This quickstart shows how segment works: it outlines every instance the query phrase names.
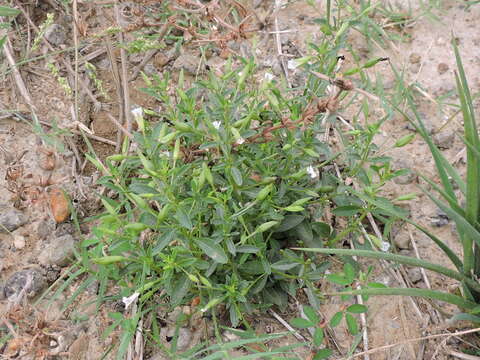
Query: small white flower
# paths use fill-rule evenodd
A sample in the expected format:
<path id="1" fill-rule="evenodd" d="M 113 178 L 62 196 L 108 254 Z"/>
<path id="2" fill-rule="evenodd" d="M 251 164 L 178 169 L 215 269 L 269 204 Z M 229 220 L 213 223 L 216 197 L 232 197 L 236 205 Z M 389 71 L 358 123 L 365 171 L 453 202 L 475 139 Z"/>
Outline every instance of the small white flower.
<path id="1" fill-rule="evenodd" d="M 220 129 L 221 123 L 220 121 L 215 121 L 214 120 L 213 125 L 218 131 L 219 127 Z"/>
<path id="2" fill-rule="evenodd" d="M 319 171 L 311 165 L 309 166 L 308 166 L 306 170 L 309 175 L 312 179 L 317 178 L 319 175 Z"/>
<path id="3" fill-rule="evenodd" d="M 381 245 L 381 249 L 383 252 L 387 252 L 390 248 L 390 244 L 387 242 L 383 241 Z"/>
<path id="4" fill-rule="evenodd" d="M 296 59 L 293 59 L 289 60 L 287 64 L 287 68 L 290 70 L 294 70 L 298 67 L 298 63 L 297 63 Z"/>
<path id="5" fill-rule="evenodd" d="M 136 118 L 142 118 L 143 116 L 143 108 L 141 107 L 136 107 L 138 108 L 134 108 L 131 112 L 135 119 Z"/>
<path id="6" fill-rule="evenodd" d="M 141 293 L 136 292 L 131 295 L 132 296 L 126 297 L 122 297 L 122 301 L 125 305 L 125 310 L 127 310 L 129 306 L 137 300 L 140 294 Z"/>
<path id="7" fill-rule="evenodd" d="M 267 71 L 264 75 L 264 79 L 267 81 L 272 81 L 274 79 L 274 75 L 268 72 Z"/>
<path id="8" fill-rule="evenodd" d="M 245 143 L 245 139 L 244 138 L 240 138 L 236 140 L 236 144 L 239 145 L 243 145 L 241 144 Z"/>
<path id="9" fill-rule="evenodd" d="M 240 78 L 241 77 L 243 76 L 243 72 L 239 72 L 238 74 Z"/>

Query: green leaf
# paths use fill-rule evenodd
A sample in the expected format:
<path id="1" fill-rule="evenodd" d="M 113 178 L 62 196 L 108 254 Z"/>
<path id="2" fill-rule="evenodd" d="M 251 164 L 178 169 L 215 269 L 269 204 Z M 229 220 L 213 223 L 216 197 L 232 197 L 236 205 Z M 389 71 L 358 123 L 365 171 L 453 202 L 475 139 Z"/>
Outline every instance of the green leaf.
<path id="1" fill-rule="evenodd" d="M 129 259 L 123 256 L 103 256 L 105 257 L 97 258 L 93 258 L 92 261 L 97 264 L 103 265 L 107 265 L 124 261 L 128 260 Z"/>
<path id="2" fill-rule="evenodd" d="M 312 307 L 308 306 L 304 306 L 303 309 L 304 312 L 306 317 L 314 324 L 316 324 L 320 322 L 320 320 L 316 312 Z"/>
<path id="3" fill-rule="evenodd" d="M 193 225 L 191 220 L 188 214 L 181 208 L 179 208 L 176 213 L 175 216 L 175 217 L 181 226 L 189 230 L 191 230 L 193 229 Z"/>
<path id="4" fill-rule="evenodd" d="M 231 173 L 232 177 L 237 185 L 240 186 L 242 185 L 243 181 L 242 175 L 239 169 L 235 167 L 232 167 L 231 169 Z"/>
<path id="5" fill-rule="evenodd" d="M 170 305 L 175 306 L 179 305 L 190 290 L 192 283 L 191 281 L 186 274 L 182 274 L 177 278 L 176 278 L 170 294 Z"/>
<path id="6" fill-rule="evenodd" d="M 175 230 L 171 230 L 169 231 L 164 233 L 157 237 L 155 244 L 152 250 L 152 254 L 153 256 L 157 255 L 169 244 L 174 240 L 177 235 Z"/>
<path id="7" fill-rule="evenodd" d="M 330 320 L 330 326 L 333 328 L 339 325 L 343 317 L 343 313 L 344 312 L 340 311 L 336 313 L 335 313 L 333 317 Z"/>
<path id="8" fill-rule="evenodd" d="M 305 209 L 301 206 L 295 205 L 291 205 L 283 209 L 286 211 L 291 212 L 300 212 L 304 210 Z"/>
<path id="9" fill-rule="evenodd" d="M 315 331 L 313 337 L 313 344 L 317 347 L 318 347 L 322 344 L 324 337 L 324 332 L 322 328 L 318 327 L 314 329 L 316 330 Z"/>
<path id="10" fill-rule="evenodd" d="M 196 244 L 203 250 L 204 254 L 208 256 L 218 263 L 222 264 L 226 264 L 228 262 L 228 258 L 223 248 L 211 240 L 207 238 L 200 239 L 195 239 Z"/>
<path id="11" fill-rule="evenodd" d="M 305 216 L 301 215 L 286 215 L 283 219 L 279 226 L 275 228 L 274 232 L 278 233 L 283 232 L 284 232 L 293 228 L 301 223 L 305 218 Z"/>
<path id="12" fill-rule="evenodd" d="M 0 6 L 0 16 L 6 16 L 4 17 L 11 16 L 15 16 L 19 14 L 20 14 L 21 11 L 16 9 L 10 8 L 11 7 Z"/>
<path id="13" fill-rule="evenodd" d="M 348 283 L 352 283 L 353 282 L 355 278 L 356 272 L 352 264 L 348 263 L 345 263 L 343 269 L 344 267 L 345 278 L 351 281 Z"/>
<path id="14" fill-rule="evenodd" d="M 333 351 L 330 349 L 322 349 L 318 351 L 317 351 L 315 355 L 312 360 L 321 360 L 326 359 L 330 356 L 332 355 Z"/>
<path id="15" fill-rule="evenodd" d="M 328 281 L 333 282 L 333 283 L 345 286 L 350 285 L 352 282 L 352 280 L 338 274 L 328 274 L 326 277 Z"/>
<path id="16" fill-rule="evenodd" d="M 335 208 L 332 212 L 337 216 L 347 216 L 345 217 L 353 216 L 359 213 L 360 210 L 362 210 L 362 207 L 355 205 L 348 205 L 346 206 L 340 206 Z"/>
<path id="17" fill-rule="evenodd" d="M 345 316 L 347 327 L 349 331 L 352 335 L 356 335 L 358 332 L 358 326 L 357 321 L 354 316 L 348 313 Z"/>
<path id="18" fill-rule="evenodd" d="M 255 229 L 255 233 L 262 233 L 268 230 L 273 227 L 279 223 L 278 221 L 268 221 L 270 222 L 266 222 L 258 226 L 256 230 Z"/>
<path id="19" fill-rule="evenodd" d="M 302 318 L 295 318 L 291 320 L 291 325 L 295 327 L 304 329 L 305 328 L 314 327 L 315 325 L 315 324 L 306 319 Z"/>
<path id="20" fill-rule="evenodd" d="M 361 313 L 365 313 L 367 311 L 367 307 L 365 305 L 359 304 L 353 304 L 346 309 L 347 311 L 348 312 L 357 314 Z"/>

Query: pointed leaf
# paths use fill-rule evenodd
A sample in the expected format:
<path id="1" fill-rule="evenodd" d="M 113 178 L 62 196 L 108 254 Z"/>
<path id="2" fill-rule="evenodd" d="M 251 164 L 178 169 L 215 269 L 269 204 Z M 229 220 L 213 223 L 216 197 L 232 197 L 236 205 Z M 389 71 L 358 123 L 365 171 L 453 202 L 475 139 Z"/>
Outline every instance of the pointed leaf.
<path id="1" fill-rule="evenodd" d="M 198 246 L 202 249 L 204 253 L 215 261 L 221 264 L 224 264 L 228 262 L 228 258 L 225 252 L 222 247 L 211 240 L 207 238 L 203 238 L 201 239 L 196 239 L 195 241 Z"/>

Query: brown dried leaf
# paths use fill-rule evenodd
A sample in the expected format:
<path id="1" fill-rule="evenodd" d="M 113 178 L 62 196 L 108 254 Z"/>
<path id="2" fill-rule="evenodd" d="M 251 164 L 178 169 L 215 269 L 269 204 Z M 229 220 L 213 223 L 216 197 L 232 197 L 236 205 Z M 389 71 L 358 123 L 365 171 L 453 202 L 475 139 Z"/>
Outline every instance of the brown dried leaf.
<path id="1" fill-rule="evenodd" d="M 49 202 L 53 217 L 57 223 L 63 222 L 70 216 L 69 202 L 66 195 L 65 195 L 64 191 L 58 188 L 54 188 L 49 191 Z"/>

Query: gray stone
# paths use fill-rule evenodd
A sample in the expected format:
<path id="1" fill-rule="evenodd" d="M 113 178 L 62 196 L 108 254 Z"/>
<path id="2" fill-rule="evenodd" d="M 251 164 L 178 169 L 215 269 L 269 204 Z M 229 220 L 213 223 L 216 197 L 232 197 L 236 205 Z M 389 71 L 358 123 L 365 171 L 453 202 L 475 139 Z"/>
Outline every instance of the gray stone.
<path id="1" fill-rule="evenodd" d="M 409 278 L 414 284 L 420 282 L 422 279 L 422 274 L 420 268 L 412 268 L 407 271 L 407 274 Z"/>
<path id="2" fill-rule="evenodd" d="M 393 181 L 397 184 L 404 185 L 411 183 L 415 180 L 416 176 L 414 172 L 410 170 L 410 166 L 408 162 L 406 161 L 401 159 L 397 161 L 396 161 L 393 167 L 395 171 L 403 169 L 405 169 L 409 170 L 409 172 L 403 175 L 395 177 Z"/>
<path id="3" fill-rule="evenodd" d="M 433 141 L 436 146 L 441 149 L 448 149 L 452 147 L 454 142 L 455 136 L 454 132 L 450 131 L 443 131 L 439 133 L 438 133 L 433 136 Z"/>
<path id="4" fill-rule="evenodd" d="M 37 222 L 34 226 L 34 230 L 36 234 L 41 240 L 45 239 L 52 234 L 55 230 L 55 221 L 52 219 L 48 218 L 48 219 Z"/>
<path id="5" fill-rule="evenodd" d="M 427 132 L 430 136 L 434 131 L 434 126 L 424 113 L 419 113 L 418 115 L 422 121 Z M 411 120 L 418 124 L 418 121 L 416 117 L 412 112 L 408 112 L 407 114 L 410 120 Z M 416 131 L 415 127 L 414 127 L 409 121 L 405 127 L 405 128 L 411 131 Z"/>
<path id="6" fill-rule="evenodd" d="M 11 232 L 15 230 L 21 226 L 27 223 L 28 219 L 22 212 L 12 207 L 3 205 L 2 207 L 0 204 L 0 233 L 7 233 Z"/>
<path id="7" fill-rule="evenodd" d="M 51 265 L 64 266 L 68 265 L 70 259 L 73 255 L 75 245 L 75 241 L 71 234 L 67 234 L 57 237 L 52 237 L 49 243 L 45 247 L 40 254 L 38 259 L 40 264 L 47 265 Z"/>
<path id="8" fill-rule="evenodd" d="M 41 273 L 39 269 L 28 269 L 26 270 L 19 271 L 10 276 L 10 277 L 6 282 L 4 288 L 4 293 L 6 297 L 12 299 L 18 296 L 25 288 L 25 292 L 28 298 L 32 298 L 39 294 L 43 289 L 45 287 L 46 283 L 45 279 Z"/>
<path id="9" fill-rule="evenodd" d="M 66 32 L 65 28 L 61 25 L 57 24 L 52 24 L 46 29 L 45 33 L 45 37 L 51 44 L 56 46 L 60 45 L 64 43 L 66 39 Z"/>
<path id="10" fill-rule="evenodd" d="M 189 53 L 184 53 L 177 58 L 173 64 L 173 69 L 178 71 L 183 70 L 186 74 L 195 76 L 197 73 L 203 73 L 205 69 L 203 62 L 200 61 L 200 57 Z"/>

